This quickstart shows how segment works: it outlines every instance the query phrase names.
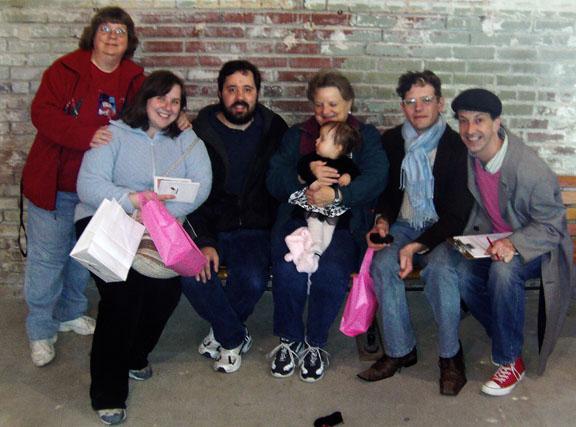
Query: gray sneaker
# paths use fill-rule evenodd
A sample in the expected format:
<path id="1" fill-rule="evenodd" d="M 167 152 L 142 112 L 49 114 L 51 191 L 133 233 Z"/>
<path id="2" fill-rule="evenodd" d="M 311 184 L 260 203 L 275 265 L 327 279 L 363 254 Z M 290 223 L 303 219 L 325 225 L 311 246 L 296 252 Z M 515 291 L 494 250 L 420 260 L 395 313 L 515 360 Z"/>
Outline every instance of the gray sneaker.
<path id="1" fill-rule="evenodd" d="M 237 347 L 233 349 L 229 349 L 221 348 L 221 349 L 213 364 L 213 369 L 218 372 L 231 373 L 235 372 L 240 368 L 243 354 L 247 353 L 252 348 L 253 340 L 246 329 L 246 334 L 242 343 Z"/>
<path id="2" fill-rule="evenodd" d="M 57 333 L 51 338 L 47 339 L 30 341 L 31 358 L 35 366 L 40 367 L 48 364 L 54 359 L 55 355 L 55 351 L 54 344 L 57 340 Z"/>
<path id="3" fill-rule="evenodd" d="M 210 329 L 209 334 L 206 336 L 198 348 L 199 353 L 204 356 L 209 358 L 216 359 L 221 350 L 221 346 L 219 342 L 215 338 L 212 327 Z"/>

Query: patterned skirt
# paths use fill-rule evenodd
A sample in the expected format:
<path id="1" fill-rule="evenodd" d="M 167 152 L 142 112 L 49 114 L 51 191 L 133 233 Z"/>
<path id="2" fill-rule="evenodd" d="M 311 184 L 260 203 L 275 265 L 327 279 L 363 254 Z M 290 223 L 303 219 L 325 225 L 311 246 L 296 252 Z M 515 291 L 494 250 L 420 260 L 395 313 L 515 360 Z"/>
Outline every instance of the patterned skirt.
<path id="1" fill-rule="evenodd" d="M 302 189 L 295 192 L 290 195 L 288 202 L 295 205 L 299 206 L 309 212 L 315 212 L 326 216 L 327 217 L 339 217 L 351 208 L 341 204 L 334 204 L 334 203 L 324 207 L 319 207 L 313 206 L 309 204 L 307 199 L 305 193 L 308 187 Z"/>

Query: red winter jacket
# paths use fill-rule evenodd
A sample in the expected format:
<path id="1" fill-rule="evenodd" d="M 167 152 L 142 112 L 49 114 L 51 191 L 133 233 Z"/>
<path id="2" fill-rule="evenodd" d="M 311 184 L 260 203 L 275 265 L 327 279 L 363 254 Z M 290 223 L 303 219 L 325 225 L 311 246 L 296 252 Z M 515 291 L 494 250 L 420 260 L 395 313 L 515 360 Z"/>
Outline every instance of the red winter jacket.
<path id="1" fill-rule="evenodd" d="M 94 87 L 90 75 L 91 51 L 77 50 L 55 61 L 44 73 L 41 84 L 31 106 L 31 116 L 33 124 L 38 130 L 23 171 L 23 193 L 35 205 L 46 210 L 54 210 L 57 191 L 76 192 L 76 180 L 84 152 L 88 150 L 91 139 L 98 128 L 108 124 L 106 116 L 98 115 L 98 89 Z M 142 68 L 130 60 L 123 60 L 119 67 L 118 94 L 124 94 L 117 99 L 116 112 L 121 112 L 124 104 L 136 94 L 145 79 Z"/>

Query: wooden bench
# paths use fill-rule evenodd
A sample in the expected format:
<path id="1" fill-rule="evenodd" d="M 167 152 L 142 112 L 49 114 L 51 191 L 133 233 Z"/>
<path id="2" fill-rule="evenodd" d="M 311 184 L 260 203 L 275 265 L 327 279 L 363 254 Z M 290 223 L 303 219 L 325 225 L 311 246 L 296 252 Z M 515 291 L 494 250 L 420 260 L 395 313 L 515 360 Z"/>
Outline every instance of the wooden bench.
<path id="1" fill-rule="evenodd" d="M 568 231 L 573 240 L 576 249 L 576 176 L 558 176 L 560 185 L 563 203 L 566 205 L 567 209 Z M 416 281 L 420 279 L 420 273 L 421 271 L 419 267 L 415 267 L 405 280 L 410 281 Z M 218 274 L 221 280 L 226 280 L 227 276 L 226 267 L 221 265 Z M 421 290 L 419 287 L 409 289 L 412 290 Z M 575 249 L 574 260 L 576 263 L 576 251 Z"/>
<path id="2" fill-rule="evenodd" d="M 367 332 L 356 337 L 357 345 L 360 359 L 365 361 L 376 360 L 383 356 L 383 347 L 380 333 L 376 320 L 373 325 Z M 576 248 L 576 176 L 558 176 L 561 189 L 562 199 L 567 208 L 567 212 L 568 230 Z M 421 268 L 415 267 L 405 280 L 407 291 L 418 291 L 423 290 L 423 285 L 420 280 Z M 535 279 L 527 282 L 526 290 L 537 290 L 540 286 L 539 280 Z M 221 266 L 218 274 L 221 280 L 226 280 L 227 277 L 226 266 Z M 573 258 L 576 263 L 576 251 L 575 249 Z M 270 291 L 271 286 L 267 287 Z"/>

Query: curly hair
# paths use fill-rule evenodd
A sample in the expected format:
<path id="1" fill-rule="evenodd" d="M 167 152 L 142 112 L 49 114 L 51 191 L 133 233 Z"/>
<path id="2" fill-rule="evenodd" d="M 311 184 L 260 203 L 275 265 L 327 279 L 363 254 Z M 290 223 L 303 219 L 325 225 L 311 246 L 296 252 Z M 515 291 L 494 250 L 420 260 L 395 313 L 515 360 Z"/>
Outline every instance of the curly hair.
<path id="1" fill-rule="evenodd" d="M 128 13 L 119 7 L 106 7 L 99 10 L 93 17 L 89 25 L 84 28 L 82 35 L 79 41 L 79 48 L 86 51 L 94 49 L 94 39 L 100 26 L 105 23 L 123 24 L 127 27 L 128 43 L 127 49 L 122 59 L 127 59 L 132 57 L 138 45 L 139 41 L 136 35 L 134 22 Z"/>
<path id="2" fill-rule="evenodd" d="M 421 72 L 414 72 L 410 71 L 400 76 L 396 90 L 396 93 L 404 100 L 405 95 L 412 87 L 414 85 L 422 87 L 429 83 L 434 89 L 436 97 L 442 97 L 441 88 L 441 82 L 438 76 L 430 70 L 425 70 Z"/>

